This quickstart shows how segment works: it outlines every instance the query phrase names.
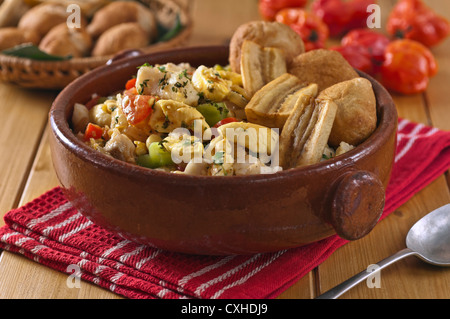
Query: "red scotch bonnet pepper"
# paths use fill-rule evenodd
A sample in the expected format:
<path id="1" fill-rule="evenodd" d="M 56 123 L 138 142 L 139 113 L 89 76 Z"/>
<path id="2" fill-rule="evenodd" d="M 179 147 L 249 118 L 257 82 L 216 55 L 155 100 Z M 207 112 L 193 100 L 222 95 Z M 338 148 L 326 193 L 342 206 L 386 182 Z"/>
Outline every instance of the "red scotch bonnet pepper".
<path id="1" fill-rule="evenodd" d="M 450 35 L 450 24 L 448 20 L 434 12 L 431 8 L 427 6 L 420 0 L 399 0 L 389 16 L 387 23 L 387 30 L 389 34 L 397 38 L 403 38 L 417 41 L 428 47 L 433 47 L 440 43 Z"/>
<path id="2" fill-rule="evenodd" d="M 305 50 L 308 51 L 316 49 L 324 48 L 329 36 L 328 26 L 317 16 L 313 13 L 300 8 L 287 8 L 281 10 L 276 14 L 275 19 L 278 22 L 288 25 L 297 33 L 301 36 L 305 44 Z"/>
<path id="3" fill-rule="evenodd" d="M 362 71 L 371 75 L 374 75 L 378 73 L 384 61 L 385 53 L 386 49 L 390 42 L 390 39 L 385 35 L 370 29 L 355 29 L 346 34 L 341 41 L 341 45 L 330 49 L 340 52 L 352 66 Z"/>
<path id="4" fill-rule="evenodd" d="M 285 8 L 302 8 L 306 6 L 308 0 L 259 0 L 258 7 L 259 5 L 259 10 L 260 14 L 264 20 L 270 21 L 274 21 L 277 13 L 281 10 Z"/>
<path id="5" fill-rule="evenodd" d="M 372 4 L 376 4 L 376 0 L 315 0 L 312 4 L 312 11 L 324 21 L 328 25 L 330 32 L 330 36 L 334 37 L 337 36 L 341 36 L 351 30 L 359 28 L 363 28 L 367 26 L 367 20 L 370 15 L 367 11 L 367 8 Z"/>
<path id="6" fill-rule="evenodd" d="M 382 82 L 385 87 L 393 91 L 404 94 L 414 94 L 424 92 L 428 86 L 430 78 L 437 74 L 438 68 L 435 58 L 429 49 L 417 41 L 405 39 L 401 40 L 396 40 L 390 43 L 385 52 L 385 60 L 382 66 L 381 71 Z"/>

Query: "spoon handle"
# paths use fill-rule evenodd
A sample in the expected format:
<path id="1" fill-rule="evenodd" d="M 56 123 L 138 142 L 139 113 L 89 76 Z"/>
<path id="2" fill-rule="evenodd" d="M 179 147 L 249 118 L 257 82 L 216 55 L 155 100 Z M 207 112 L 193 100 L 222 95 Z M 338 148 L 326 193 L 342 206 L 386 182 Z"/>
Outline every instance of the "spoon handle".
<path id="1" fill-rule="evenodd" d="M 417 254 L 412 250 L 407 248 L 377 263 L 379 268 L 373 272 L 363 271 L 347 280 L 323 294 L 317 297 L 316 299 L 336 299 L 343 294 L 360 283 L 376 273 L 396 262 L 406 257 Z"/>

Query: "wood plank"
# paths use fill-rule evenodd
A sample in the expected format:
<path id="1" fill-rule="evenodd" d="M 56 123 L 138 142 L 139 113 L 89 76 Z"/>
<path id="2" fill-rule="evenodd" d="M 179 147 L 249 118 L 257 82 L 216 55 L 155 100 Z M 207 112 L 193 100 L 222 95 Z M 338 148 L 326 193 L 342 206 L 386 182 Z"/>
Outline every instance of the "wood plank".
<path id="1" fill-rule="evenodd" d="M 388 217 L 377 225 L 371 234 L 357 242 L 353 242 L 341 248 L 319 267 L 320 273 L 320 292 L 324 292 L 379 261 L 405 248 L 405 239 L 410 228 L 422 217 L 433 210 L 448 203 L 450 199 L 450 195 L 444 177 L 441 177 Z M 406 299 L 429 298 L 436 299 L 450 297 L 450 273 L 441 268 L 429 266 L 415 257 L 411 257 L 398 262 L 381 272 L 381 288 L 368 288 L 364 282 L 341 297 L 343 299 Z"/>
<path id="2" fill-rule="evenodd" d="M 0 260 L 0 298 L 15 299 L 33 299 L 38 298 L 47 299 L 56 298 L 79 299 L 101 298 L 102 299 L 116 299 L 121 297 L 107 290 L 85 281 L 81 282 L 80 288 L 71 288 L 66 284 L 68 275 L 51 269 L 19 255 L 4 251 L 1 255 Z M 50 131 L 48 124 L 40 142 L 40 146 L 36 154 L 36 159 L 33 164 L 18 206 L 25 204 L 47 191 L 59 185 L 53 166 L 51 159 L 51 154 L 48 139 L 48 135 Z"/>
<path id="3" fill-rule="evenodd" d="M 439 66 L 439 72 L 435 77 L 431 79 L 429 88 L 425 96 L 431 120 L 434 126 L 443 130 L 450 130 L 450 113 L 449 109 L 450 105 L 450 96 L 448 88 L 450 81 L 450 61 L 449 57 L 450 47 L 450 38 L 447 38 L 444 42 L 433 48 L 432 51 L 436 58 Z M 450 1 L 430 0 L 425 1 L 435 10 L 449 20 L 450 20 Z"/>
<path id="4" fill-rule="evenodd" d="M 56 296 L 60 298 L 121 298 L 117 295 L 87 282 L 82 282 L 82 289 L 71 289 L 66 286 L 67 275 L 47 268 L 21 256 L 4 252 L 0 261 L 0 298 L 52 298 Z M 202 20 L 196 25 L 192 39 L 192 45 L 209 44 L 221 44 L 226 43 L 237 26 L 244 22 L 248 16 L 252 15 L 257 18 L 255 6 L 255 2 L 245 2 L 242 14 L 235 15 L 232 10 L 227 10 L 223 6 L 236 5 L 241 1 L 233 1 L 221 2 L 206 0 L 197 0 L 195 4 L 196 16 L 203 16 L 215 12 L 214 16 L 221 16 L 217 21 L 217 28 L 212 34 L 207 19 Z M 20 205 L 25 204 L 58 184 L 53 168 L 48 140 L 49 128 L 47 127 L 44 134 L 23 193 L 20 198 Z M 280 298 L 289 299 L 309 299 L 312 295 L 311 289 L 314 285 L 312 274 L 308 274 L 284 293 Z M 47 282 L 53 282 L 49 286 Z M 27 286 L 33 286 L 32 290 Z"/>
<path id="5" fill-rule="evenodd" d="M 3 83 L 0 83 L 0 91 L 3 101 L 0 105 L 0 112 L 2 115 L 2 124 L 0 127 L 0 149 L 2 154 L 0 157 L 0 217 L 2 217 L 9 210 L 17 206 L 25 182 L 32 163 L 43 131 L 47 121 L 47 115 L 54 96 L 53 92 L 25 90 L 16 86 Z M 0 220 L 0 226 L 3 225 L 3 217 Z"/>
<path id="6" fill-rule="evenodd" d="M 359 241 L 350 243 L 337 251 L 332 257 L 319 267 L 320 293 L 324 292 L 361 271 L 365 270 L 368 266 L 381 260 L 397 252 L 405 247 L 405 239 L 410 227 L 425 214 L 449 202 L 450 196 L 445 177 L 443 176 L 433 183 L 377 226 L 371 234 Z M 411 258 L 398 262 L 381 273 L 381 289 L 370 289 L 364 283 L 350 291 L 342 299 L 367 298 L 384 298 L 388 299 L 403 298 L 448 298 L 450 294 L 450 273 L 425 264 L 416 258 Z M 419 123 L 434 125 L 434 121 L 444 114 L 448 114 L 443 107 L 449 99 L 442 95 L 444 88 L 436 87 L 441 83 L 449 83 L 446 74 L 441 74 L 430 85 L 430 89 L 425 96 L 421 94 L 409 96 L 392 94 L 400 116 Z M 448 59 L 448 50 L 439 49 L 435 51 L 438 61 Z M 384 13 L 389 12 L 389 5 L 395 2 L 379 1 Z M 433 7 L 442 1 L 429 1 Z M 447 73 L 448 64 L 443 67 Z M 440 105 L 439 109 L 433 105 Z"/>
<path id="7" fill-rule="evenodd" d="M 36 157 L 27 180 L 21 197 L 19 203 L 19 207 L 31 201 L 37 197 L 59 185 L 59 182 L 53 167 L 49 142 L 48 138 L 51 131 L 51 127 L 47 125 L 40 143 L 39 148 L 36 154 Z"/>
<path id="8" fill-rule="evenodd" d="M 216 1 L 206 0 L 195 0 L 193 6 L 194 21 L 193 34 L 190 44 L 194 46 L 199 45 L 222 45 L 228 43 L 236 29 L 242 24 L 252 20 L 260 20 L 259 13 L 257 7 L 257 0 L 246 0 L 244 1 L 238 0 Z"/>
<path id="9" fill-rule="evenodd" d="M 427 110 L 425 102 L 425 98 L 423 94 L 409 95 L 402 95 L 394 93 L 391 93 L 398 112 L 398 116 L 401 118 L 404 118 L 414 122 L 419 123 L 426 125 L 431 125 L 431 123 Z"/>
<path id="10" fill-rule="evenodd" d="M 11 123 L 24 122 L 28 127 L 24 129 L 24 135 L 29 140 L 18 148 L 13 142 L 21 141 L 25 138 L 9 140 L 12 129 L 4 130 L 0 126 L 1 143 L 12 142 L 5 147 L 1 144 L 1 151 L 12 152 L 7 158 L 0 157 L 0 215 L 19 203 L 24 204 L 57 184 L 57 180 L 53 172 L 47 139 L 48 129 L 39 143 L 45 124 L 51 95 L 47 93 L 27 91 L 21 94 L 21 90 L 0 84 L 0 92 L 8 97 L 5 101 L 18 101 L 12 114 L 7 115 Z M 286 299 L 306 299 L 315 296 L 315 287 L 320 284 L 321 293 L 376 262 L 384 258 L 404 247 L 404 239 L 409 228 L 415 221 L 428 212 L 448 202 L 450 198 L 445 178 L 442 177 L 412 199 L 379 225 L 369 236 L 360 241 L 347 245 L 338 251 L 318 269 L 318 274 L 311 272 L 279 297 Z M 119 298 L 119 296 L 89 283 L 82 282 L 82 289 L 69 289 L 66 284 L 67 275 L 55 271 L 27 259 L 19 255 L 3 252 L 0 258 L 0 298 Z M 449 273 L 426 265 L 415 258 L 410 258 L 392 266 L 382 273 L 382 289 L 369 289 L 364 285 L 356 288 L 347 294 L 344 298 L 435 298 L 450 297 L 450 284 Z M 256 8 L 257 0 L 247 1 L 234 0 L 224 1 L 196 0 L 193 8 L 196 19 L 191 45 L 221 44 L 226 43 L 238 25 L 249 20 L 259 18 Z M 425 124 L 434 123 L 443 128 L 448 127 L 446 107 L 448 99 L 442 101 L 444 90 L 436 87 L 439 83 L 448 83 L 448 75 L 440 74 L 433 81 L 425 99 L 422 95 L 409 97 L 394 96 L 400 116 Z M 449 47 L 443 46 L 435 50 L 439 59 L 444 59 L 443 67 L 448 74 L 450 68 L 445 60 Z M 387 8 L 384 4 L 395 2 L 391 0 L 380 0 L 383 10 Z M 23 106 L 34 102 L 38 105 L 37 109 Z M 432 6 L 443 1 L 429 0 Z M 0 110 L 10 110 L 4 105 L 0 105 Z M 18 160 L 18 154 L 27 157 Z M 6 132 L 9 138 L 2 138 Z M 320 282 L 316 284 L 316 278 L 320 278 Z M 15 186 L 8 190 L 7 185 Z M 240 8 L 232 11 L 228 8 Z M 34 146 L 30 152 L 30 145 Z"/>
<path id="11" fill-rule="evenodd" d="M 450 113 L 448 109 L 450 105 L 450 95 L 448 91 L 448 83 L 450 83 L 450 60 L 448 57 L 450 50 L 450 37 L 448 39 L 436 47 L 432 49 L 433 54 L 436 56 L 439 67 L 439 71 L 436 77 L 432 78 L 430 82 L 430 86 L 425 95 L 426 103 L 428 108 L 429 116 L 434 126 L 438 128 L 446 131 L 450 130 Z M 441 14 L 443 14 L 450 21 L 450 1 L 428 0 L 427 3 L 434 8 Z M 450 186 L 450 174 L 446 173 L 447 183 Z"/>
<path id="12" fill-rule="evenodd" d="M 448 83 L 450 83 L 450 60 L 447 55 L 450 51 L 450 37 L 442 43 L 431 49 L 436 59 L 440 69 L 437 75 L 430 80 L 428 91 L 423 95 L 417 95 L 405 96 L 393 94 L 394 98 L 399 110 L 399 116 L 404 117 L 416 122 L 434 126 L 440 129 L 446 130 L 450 130 L 450 113 L 447 108 L 450 104 L 450 96 L 448 93 Z M 450 20 L 450 2 L 438 0 L 425 0 L 424 2 L 434 10 L 449 20 Z M 420 107 L 423 104 L 425 108 Z"/>
<path id="13" fill-rule="evenodd" d="M 119 296 L 107 290 L 93 284 L 81 280 L 79 288 L 75 287 L 71 288 L 67 284 L 68 275 L 59 272 L 28 259 L 20 255 L 4 251 L 0 258 L 0 298 L 3 299 L 120 299 Z"/>
<path id="14" fill-rule="evenodd" d="M 310 299 L 314 298 L 315 294 L 315 288 L 316 282 L 315 269 L 295 283 L 279 296 L 278 299 Z"/>

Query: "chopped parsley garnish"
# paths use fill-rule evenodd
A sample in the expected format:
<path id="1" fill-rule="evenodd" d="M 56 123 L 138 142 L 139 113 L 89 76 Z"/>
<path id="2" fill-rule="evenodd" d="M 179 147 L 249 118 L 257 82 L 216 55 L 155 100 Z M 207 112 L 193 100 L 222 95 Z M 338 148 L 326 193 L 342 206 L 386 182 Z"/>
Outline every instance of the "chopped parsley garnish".
<path id="1" fill-rule="evenodd" d="M 167 115 L 165 116 L 165 120 L 162 126 L 164 128 L 162 129 L 167 129 L 170 124 L 170 121 Z"/>
<path id="2" fill-rule="evenodd" d="M 168 143 L 168 141 L 163 139 L 164 140 L 162 140 L 158 143 L 159 147 L 163 150 L 165 150 L 164 144 L 167 143 Z"/>
<path id="3" fill-rule="evenodd" d="M 158 83 L 161 87 L 162 91 L 168 84 L 167 77 L 167 73 L 165 73 L 163 78 L 159 80 L 159 83 Z"/>
<path id="4" fill-rule="evenodd" d="M 159 71 L 163 73 L 167 73 L 167 71 L 165 66 L 160 66 L 159 68 L 158 66 Z"/>
<path id="5" fill-rule="evenodd" d="M 216 152 L 214 156 L 213 157 L 213 163 L 217 165 L 223 165 L 224 161 L 224 156 L 225 152 L 221 151 L 223 152 Z"/>
<path id="6" fill-rule="evenodd" d="M 191 146 L 197 143 L 198 141 L 194 139 L 184 139 L 182 145 L 185 146 Z"/>
<path id="7" fill-rule="evenodd" d="M 151 65 L 147 62 L 142 65 L 136 68 L 139 69 L 143 67 L 154 67 Z"/>
<path id="8" fill-rule="evenodd" d="M 183 70 L 179 75 L 179 79 L 182 79 L 184 77 L 188 79 L 189 81 L 190 79 L 189 75 L 188 77 L 187 69 Z"/>
<path id="9" fill-rule="evenodd" d="M 198 103 L 199 105 L 204 104 L 211 104 L 212 102 L 212 101 L 206 98 L 205 97 L 203 92 L 198 92 L 197 94 L 199 98 L 198 101 Z"/>
<path id="10" fill-rule="evenodd" d="M 140 88 L 139 89 L 138 94 L 141 95 L 143 94 L 145 86 L 146 87 L 148 87 L 148 83 L 149 79 L 147 79 L 143 81 L 144 82 L 139 84 Z"/>
<path id="11" fill-rule="evenodd" d="M 155 110 L 156 99 L 154 98 L 152 99 L 153 101 L 151 105 L 151 109 L 154 110 Z M 151 101 L 150 99 L 149 102 Z"/>

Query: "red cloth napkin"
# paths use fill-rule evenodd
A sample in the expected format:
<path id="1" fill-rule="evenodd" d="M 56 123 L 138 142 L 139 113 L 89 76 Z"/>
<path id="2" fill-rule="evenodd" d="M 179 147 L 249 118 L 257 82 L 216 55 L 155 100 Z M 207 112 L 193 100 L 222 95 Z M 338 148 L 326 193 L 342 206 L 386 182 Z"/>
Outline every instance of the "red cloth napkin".
<path id="1" fill-rule="evenodd" d="M 124 239 L 97 226 L 85 218 L 72 207 L 64 197 L 60 188 L 55 188 L 24 206 L 9 212 L 5 217 L 6 226 L 0 229 L 0 248 L 21 254 L 42 264 L 65 273 L 73 275 L 74 265 L 80 269 L 82 279 L 96 284 L 128 298 L 215 298 L 252 299 L 274 298 L 328 258 L 333 252 L 348 242 L 336 236 L 303 247 L 271 253 L 248 256 L 191 256 L 173 253 L 138 244 Z M 385 211 L 382 218 L 387 216 L 435 179 L 443 174 L 450 166 L 450 132 L 446 132 L 402 119 L 399 121 L 398 148 L 391 182 L 387 190 Z"/>

